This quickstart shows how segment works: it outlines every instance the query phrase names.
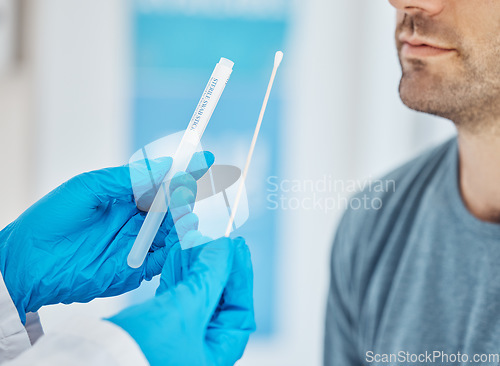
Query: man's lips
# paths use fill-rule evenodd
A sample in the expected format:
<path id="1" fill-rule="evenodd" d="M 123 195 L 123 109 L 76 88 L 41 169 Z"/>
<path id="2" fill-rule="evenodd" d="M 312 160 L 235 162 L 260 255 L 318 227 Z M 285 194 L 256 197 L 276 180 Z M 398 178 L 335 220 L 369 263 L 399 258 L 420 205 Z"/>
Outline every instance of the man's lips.
<path id="1" fill-rule="evenodd" d="M 401 56 L 408 58 L 421 58 L 437 56 L 449 54 L 455 51 L 455 49 L 434 44 L 433 43 L 415 38 L 406 38 L 402 37 L 398 40 L 402 43 L 401 52 Z"/>

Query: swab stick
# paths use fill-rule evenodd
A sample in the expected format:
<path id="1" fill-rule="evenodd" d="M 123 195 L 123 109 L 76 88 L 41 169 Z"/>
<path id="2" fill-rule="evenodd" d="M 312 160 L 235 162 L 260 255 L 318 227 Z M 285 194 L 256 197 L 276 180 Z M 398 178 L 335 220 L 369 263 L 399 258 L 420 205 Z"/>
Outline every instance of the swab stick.
<path id="1" fill-rule="evenodd" d="M 272 72 L 268 86 L 254 133 L 249 152 L 247 156 L 246 163 L 242 174 L 242 178 L 240 182 L 230 218 L 228 224 L 225 235 L 225 237 L 229 237 L 233 224 L 237 210 L 240 200 L 246 178 L 257 140 L 260 130 L 263 118 L 267 105 L 271 90 L 273 85 L 277 70 L 283 58 L 283 52 L 277 51 L 275 55 L 273 71 Z"/>

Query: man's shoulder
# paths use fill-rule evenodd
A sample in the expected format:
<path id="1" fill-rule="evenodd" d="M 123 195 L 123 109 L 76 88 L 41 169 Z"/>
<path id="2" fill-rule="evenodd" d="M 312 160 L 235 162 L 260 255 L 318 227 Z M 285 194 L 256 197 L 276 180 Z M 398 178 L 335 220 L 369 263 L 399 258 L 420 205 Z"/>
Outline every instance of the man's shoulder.
<path id="1" fill-rule="evenodd" d="M 378 209 L 376 204 L 373 210 L 357 210 L 367 213 L 378 213 L 375 211 L 385 211 L 388 205 L 393 208 L 392 201 L 396 201 L 407 196 L 416 189 L 425 188 L 431 181 L 438 171 L 442 163 L 456 143 L 456 139 L 450 139 L 444 143 L 427 150 L 416 157 L 378 179 L 369 182 L 364 189 L 353 196 L 353 198 L 367 197 L 373 200 L 378 199 L 382 201 L 382 206 Z"/>
<path id="2" fill-rule="evenodd" d="M 429 178 L 433 177 L 441 165 L 444 160 L 454 148 L 457 142 L 455 137 L 441 144 L 432 148 L 428 149 L 414 158 L 390 172 L 380 179 L 385 180 L 390 180 L 394 181 L 402 188 L 413 187 L 417 184 L 421 183 L 425 184 Z M 397 193 L 396 191 L 392 192 L 385 192 L 386 194 Z"/>
<path id="3" fill-rule="evenodd" d="M 426 189 L 431 185 L 444 160 L 456 144 L 456 139 L 454 138 L 428 150 L 380 178 L 372 181 L 365 185 L 364 189 L 354 195 L 341 221 L 338 231 L 343 231 L 347 237 L 352 237 L 357 242 L 362 241 L 360 236 L 367 238 L 371 237 L 374 230 L 381 230 L 393 224 L 401 215 L 402 210 L 417 206 L 424 194 Z"/>

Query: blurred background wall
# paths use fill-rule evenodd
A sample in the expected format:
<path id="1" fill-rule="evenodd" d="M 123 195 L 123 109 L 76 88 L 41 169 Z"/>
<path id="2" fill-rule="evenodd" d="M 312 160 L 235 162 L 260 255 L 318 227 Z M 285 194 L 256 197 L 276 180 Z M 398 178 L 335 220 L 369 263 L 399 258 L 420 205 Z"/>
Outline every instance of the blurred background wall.
<path id="1" fill-rule="evenodd" d="M 242 166 L 270 71 L 274 46 L 284 49 L 285 56 L 271 102 L 257 156 L 250 173 L 249 200 L 265 203 L 271 188 L 267 179 L 274 175 L 278 181 L 313 182 L 324 180 L 346 181 L 375 178 L 454 133 L 451 123 L 407 110 L 399 100 L 397 90 L 400 73 L 393 38 L 395 14 L 386 0 L 365 2 L 317 0 L 301 1 L 271 0 L 107 0 L 0 0 L 0 167 L 5 206 L 0 212 L 2 228 L 40 197 L 74 175 L 87 170 L 126 163 L 134 149 L 186 125 L 210 73 L 220 56 L 232 57 L 237 65 L 207 132 L 206 145 L 217 152 L 221 159 Z M 340 204 L 335 209 L 293 208 L 260 211 L 262 206 L 250 208 L 247 236 L 255 238 L 252 246 L 256 276 L 256 300 L 259 331 L 252 338 L 241 365 L 319 365 L 321 360 L 324 313 L 328 282 L 328 258 L 336 223 L 343 210 Z M 47 331 L 63 324 L 68 317 L 84 315 L 107 316 L 144 295 L 132 294 L 113 299 L 102 299 L 86 304 L 51 306 L 41 310 L 42 321 Z M 204 56 L 199 59 L 193 51 L 197 35 L 216 35 L 204 41 Z M 303 202 L 315 192 L 300 190 L 293 193 L 294 202 Z M 349 191 L 320 192 L 323 198 L 332 195 L 339 201 Z M 270 218 L 272 226 L 259 223 L 260 215 Z M 239 115 L 244 94 L 248 97 L 245 112 Z M 165 89 L 163 81 L 175 84 L 175 92 Z M 186 24 L 191 25 L 196 35 L 186 33 Z M 221 28 L 214 34 L 210 24 Z M 208 58 L 206 50 L 217 50 Z M 292 203 L 288 193 L 285 202 Z"/>

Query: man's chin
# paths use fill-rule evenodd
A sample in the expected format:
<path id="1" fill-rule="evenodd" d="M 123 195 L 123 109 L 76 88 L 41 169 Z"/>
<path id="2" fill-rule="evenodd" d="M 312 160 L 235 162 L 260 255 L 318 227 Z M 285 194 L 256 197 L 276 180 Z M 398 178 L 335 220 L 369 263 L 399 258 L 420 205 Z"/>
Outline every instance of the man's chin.
<path id="1" fill-rule="evenodd" d="M 402 102 L 409 108 L 416 111 L 432 114 L 440 116 L 444 116 L 447 106 L 445 106 L 451 102 L 448 95 L 449 91 L 444 90 L 442 82 L 443 81 L 428 75 L 424 72 L 413 72 L 409 74 L 403 75 L 399 87 L 399 92 Z"/>
<path id="2" fill-rule="evenodd" d="M 457 104 L 458 100 L 457 96 L 461 94 L 462 84 L 455 81 L 463 79 L 455 71 L 456 67 L 451 64 L 445 65 L 442 63 L 416 60 L 402 62 L 403 72 L 399 87 L 399 92 L 402 102 L 409 108 L 417 111 L 431 114 L 446 118 L 449 118 L 457 112 L 462 106 Z"/>
<path id="3" fill-rule="evenodd" d="M 400 85 L 399 92 L 401 100 L 407 107 L 418 112 L 431 113 L 432 107 L 433 102 L 432 97 L 427 90 L 412 85 L 407 85 L 402 81 Z"/>

